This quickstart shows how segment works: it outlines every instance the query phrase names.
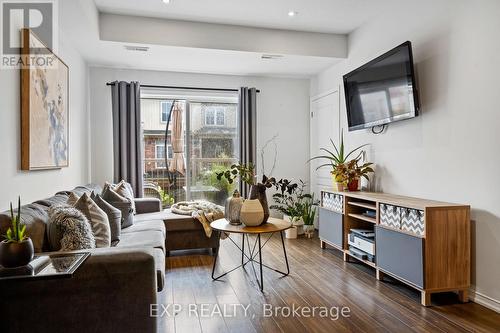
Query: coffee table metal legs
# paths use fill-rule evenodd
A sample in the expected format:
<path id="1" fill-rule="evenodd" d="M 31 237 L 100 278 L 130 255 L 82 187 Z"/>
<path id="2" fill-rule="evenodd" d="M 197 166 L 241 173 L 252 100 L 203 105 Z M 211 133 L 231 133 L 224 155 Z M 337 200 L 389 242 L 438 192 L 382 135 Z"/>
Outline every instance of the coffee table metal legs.
<path id="1" fill-rule="evenodd" d="M 260 290 L 263 291 L 263 272 L 262 253 L 261 238 L 261 234 L 258 234 L 259 253 L 259 257 L 260 273 Z"/>
<path id="2" fill-rule="evenodd" d="M 241 252 L 242 250 L 241 262 L 242 266 L 244 263 L 244 256 L 245 246 L 244 248 L 245 242 L 245 234 L 242 234 L 242 247 Z"/>
<path id="3" fill-rule="evenodd" d="M 228 239 L 242 252 L 241 260 L 241 264 L 234 268 L 216 277 L 214 275 L 218 256 L 217 252 L 215 256 L 212 271 L 212 279 L 215 281 L 235 270 L 246 265 L 246 264 L 250 262 L 258 285 L 260 290 L 263 291 L 263 267 L 273 270 L 285 276 L 289 275 L 290 272 L 285 243 L 284 240 L 283 233 L 281 230 L 280 234 L 284 257 L 286 265 L 286 272 L 282 272 L 263 263 L 262 256 L 262 249 L 272 237 L 275 233 L 271 233 L 268 239 L 262 244 L 261 234 L 257 234 L 257 237 L 252 247 L 249 240 L 249 236 L 245 234 L 242 234 L 242 240 L 241 247 L 228 235 Z M 260 280 L 258 277 L 254 266 L 254 262 L 259 264 L 259 270 Z M 245 237 L 247 242 L 248 254 L 245 251 Z M 258 254 L 259 260 L 255 260 Z M 245 262 L 245 256 L 247 259 Z M 220 232 L 219 237 L 220 239 Z"/>

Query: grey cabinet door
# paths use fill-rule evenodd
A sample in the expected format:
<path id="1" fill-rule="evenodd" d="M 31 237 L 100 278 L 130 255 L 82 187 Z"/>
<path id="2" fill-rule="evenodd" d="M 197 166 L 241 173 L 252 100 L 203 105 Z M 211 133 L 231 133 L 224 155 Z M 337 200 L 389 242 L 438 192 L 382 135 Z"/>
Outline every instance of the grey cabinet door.
<path id="1" fill-rule="evenodd" d="M 416 287 L 424 288 L 423 265 L 423 239 L 403 233 L 386 229 L 381 227 L 376 226 L 376 258 L 377 266 L 383 270 L 414 284 Z"/>
<path id="2" fill-rule="evenodd" d="M 343 215 L 324 208 L 319 208 L 319 235 L 321 239 L 339 247 L 339 248 L 343 248 Z"/>

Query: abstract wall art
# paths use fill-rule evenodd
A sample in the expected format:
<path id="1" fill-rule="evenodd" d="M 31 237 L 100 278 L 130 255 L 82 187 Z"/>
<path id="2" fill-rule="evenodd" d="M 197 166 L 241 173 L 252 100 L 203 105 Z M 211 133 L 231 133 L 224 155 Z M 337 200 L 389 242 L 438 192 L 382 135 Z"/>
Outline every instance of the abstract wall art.
<path id="1" fill-rule="evenodd" d="M 32 170 L 55 169 L 69 166 L 69 67 L 49 49 L 42 42 L 30 29 L 22 29 L 22 48 L 21 53 L 23 61 L 21 67 L 21 170 Z"/>

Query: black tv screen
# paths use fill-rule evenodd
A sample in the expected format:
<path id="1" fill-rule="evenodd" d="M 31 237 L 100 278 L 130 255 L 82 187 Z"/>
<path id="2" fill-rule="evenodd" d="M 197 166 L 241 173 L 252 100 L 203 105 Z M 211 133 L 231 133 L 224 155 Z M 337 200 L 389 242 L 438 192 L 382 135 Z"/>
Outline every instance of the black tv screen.
<path id="1" fill-rule="evenodd" d="M 350 131 L 382 125 L 401 120 L 412 118 L 418 116 L 418 101 L 414 73 L 411 43 L 407 41 L 348 74 L 343 76 L 346 102 L 348 125 Z"/>

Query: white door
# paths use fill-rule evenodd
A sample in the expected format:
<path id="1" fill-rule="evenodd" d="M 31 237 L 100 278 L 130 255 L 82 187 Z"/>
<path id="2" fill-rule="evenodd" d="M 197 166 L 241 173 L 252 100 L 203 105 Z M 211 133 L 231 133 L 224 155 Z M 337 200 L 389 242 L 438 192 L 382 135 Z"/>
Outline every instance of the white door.
<path id="1" fill-rule="evenodd" d="M 311 157 L 326 154 L 319 148 L 333 149 L 329 139 L 332 139 L 335 143 L 339 142 L 340 134 L 339 103 L 339 92 L 336 90 L 311 99 L 310 145 L 310 151 Z M 320 191 L 324 189 L 332 189 L 332 182 L 330 173 L 331 169 L 327 167 L 316 170 L 317 167 L 326 162 L 322 160 L 313 160 L 310 164 L 310 179 L 311 193 L 314 193 L 316 198 L 320 199 Z"/>

